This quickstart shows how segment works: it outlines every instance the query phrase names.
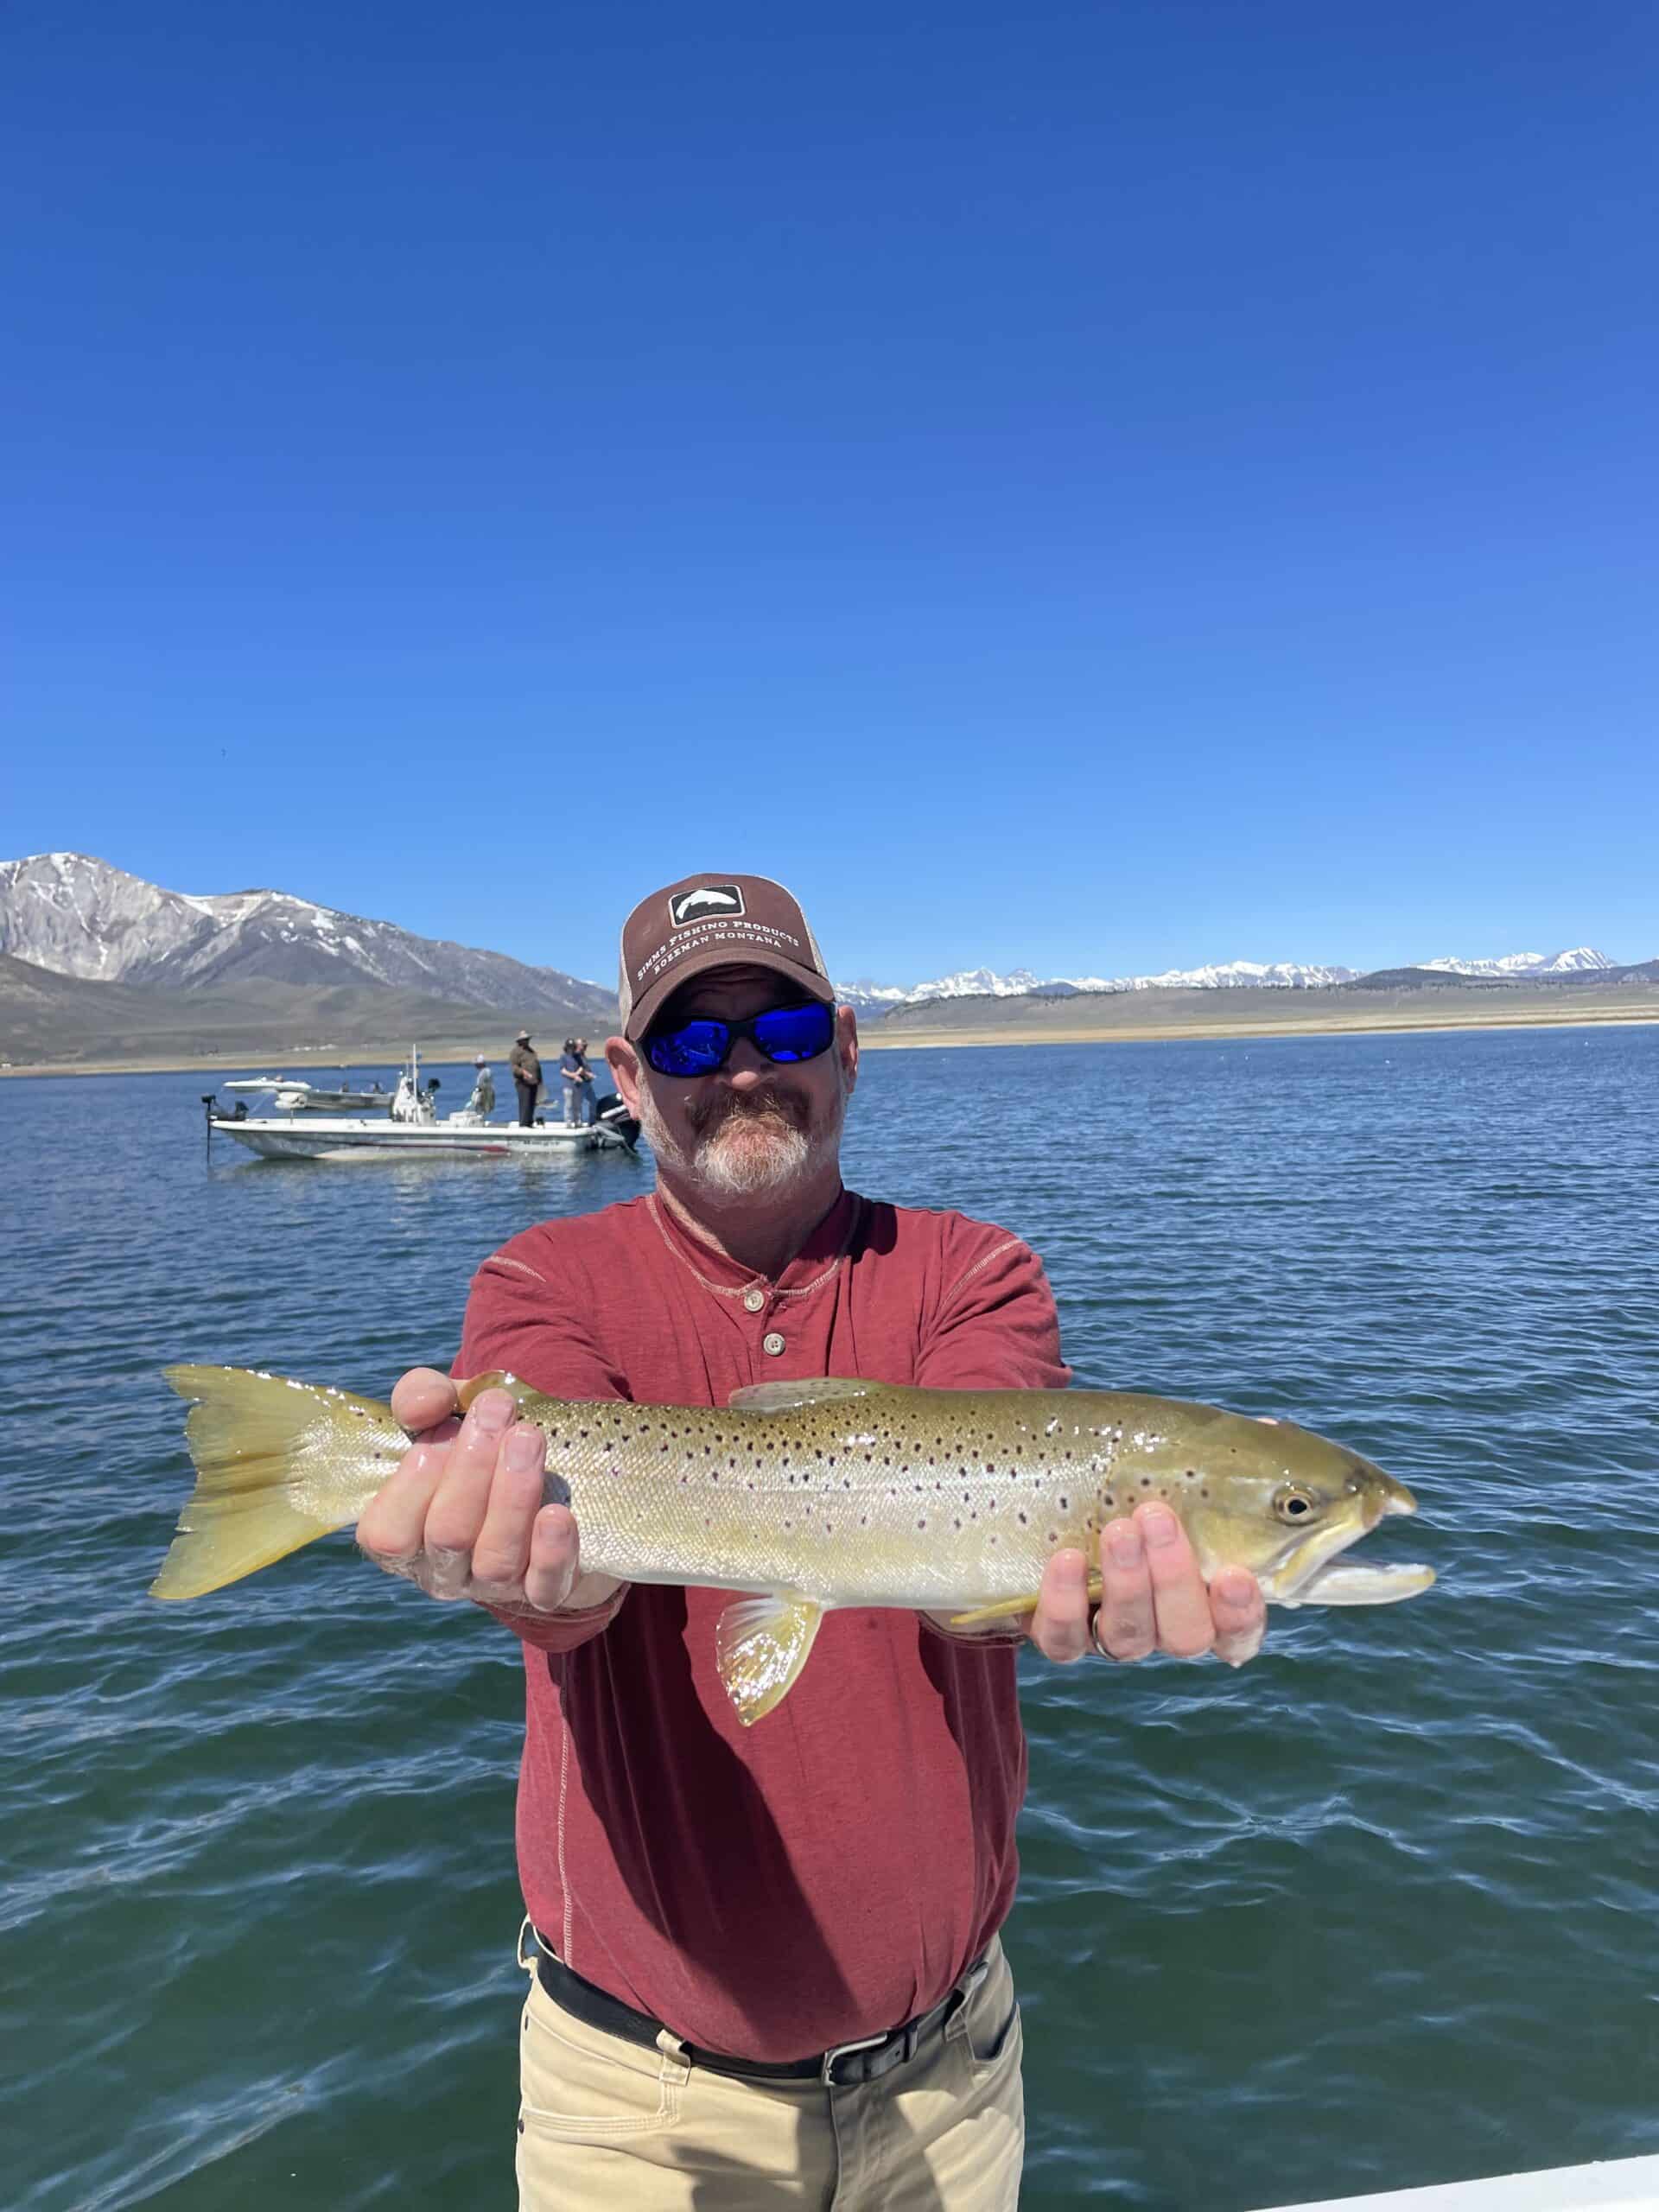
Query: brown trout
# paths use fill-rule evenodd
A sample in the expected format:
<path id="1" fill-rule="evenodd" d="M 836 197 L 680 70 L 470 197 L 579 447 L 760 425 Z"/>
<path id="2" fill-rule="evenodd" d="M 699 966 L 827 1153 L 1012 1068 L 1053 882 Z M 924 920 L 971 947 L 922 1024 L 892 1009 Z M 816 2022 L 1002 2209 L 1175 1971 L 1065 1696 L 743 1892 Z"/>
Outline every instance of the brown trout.
<path id="1" fill-rule="evenodd" d="M 805 1662 L 824 1611 L 839 1605 L 924 1609 L 966 1624 L 1030 1612 L 1048 1556 L 1065 1546 L 1096 1556 L 1099 1531 L 1145 1500 L 1162 1499 L 1181 1519 L 1206 1580 L 1229 1563 L 1251 1569 L 1269 1601 L 1285 1605 L 1379 1604 L 1416 1594 L 1435 1579 L 1427 1566 L 1337 1564 L 1338 1557 L 1385 1516 L 1416 1510 L 1408 1489 L 1348 1448 L 1297 1427 L 1151 1395 L 1086 1390 L 935 1390 L 839 1378 L 767 1383 L 737 1391 L 727 1408 L 554 1401 L 499 1373 L 461 1386 L 463 1406 L 486 1387 L 505 1387 L 547 1440 L 546 1497 L 575 1510 L 584 1569 L 628 1580 L 754 1592 L 728 1607 L 716 1626 L 719 1669 L 740 1717 L 750 1724 L 781 1701 Z M 251 1370 L 182 1364 L 164 1370 L 167 1382 L 193 1404 L 185 1431 L 198 1479 L 150 1594 L 175 1600 L 215 1590 L 355 1521 L 409 1446 L 387 1403 Z"/>

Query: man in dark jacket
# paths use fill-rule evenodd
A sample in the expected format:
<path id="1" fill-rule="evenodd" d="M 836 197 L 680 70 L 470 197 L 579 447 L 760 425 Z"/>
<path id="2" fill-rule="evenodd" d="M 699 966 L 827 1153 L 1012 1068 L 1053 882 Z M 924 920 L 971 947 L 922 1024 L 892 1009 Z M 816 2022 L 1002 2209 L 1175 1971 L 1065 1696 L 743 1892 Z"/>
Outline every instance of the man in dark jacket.
<path id="1" fill-rule="evenodd" d="M 531 1047 L 529 1031 L 521 1029 L 510 1052 L 509 1058 L 518 1103 L 518 1122 L 521 1127 L 531 1127 L 534 1123 L 535 1109 L 542 1080 L 541 1063 Z"/>

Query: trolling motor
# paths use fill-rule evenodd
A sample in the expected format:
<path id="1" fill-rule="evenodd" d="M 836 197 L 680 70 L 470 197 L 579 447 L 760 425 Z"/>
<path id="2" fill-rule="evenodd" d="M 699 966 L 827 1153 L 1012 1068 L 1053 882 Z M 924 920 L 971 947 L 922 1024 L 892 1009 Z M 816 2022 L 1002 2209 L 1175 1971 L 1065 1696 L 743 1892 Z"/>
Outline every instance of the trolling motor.
<path id="1" fill-rule="evenodd" d="M 211 1163 L 211 1141 L 213 1128 L 217 1123 L 226 1121 L 242 1121 L 248 1117 L 246 1103 L 239 1098 L 236 1103 L 233 1110 L 227 1114 L 218 1107 L 216 1093 L 200 1094 L 204 1109 L 206 1126 L 206 1156 Z"/>

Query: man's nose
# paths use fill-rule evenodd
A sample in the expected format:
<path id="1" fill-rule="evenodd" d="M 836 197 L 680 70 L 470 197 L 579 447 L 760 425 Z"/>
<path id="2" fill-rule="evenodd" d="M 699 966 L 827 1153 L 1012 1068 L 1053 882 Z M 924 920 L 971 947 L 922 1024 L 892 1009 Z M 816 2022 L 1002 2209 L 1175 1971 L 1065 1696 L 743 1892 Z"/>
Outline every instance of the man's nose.
<path id="1" fill-rule="evenodd" d="M 759 1051 L 751 1036 L 741 1035 L 734 1039 L 725 1072 L 733 1089 L 751 1090 L 770 1077 L 772 1065 Z"/>

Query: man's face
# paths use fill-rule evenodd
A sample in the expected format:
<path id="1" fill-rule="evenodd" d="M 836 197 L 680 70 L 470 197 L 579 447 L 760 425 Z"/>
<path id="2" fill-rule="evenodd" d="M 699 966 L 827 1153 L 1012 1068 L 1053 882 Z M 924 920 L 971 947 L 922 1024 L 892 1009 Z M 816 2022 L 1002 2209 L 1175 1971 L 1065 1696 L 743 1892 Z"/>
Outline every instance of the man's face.
<path id="1" fill-rule="evenodd" d="M 631 1109 L 637 1113 L 658 1162 L 671 1176 L 723 1198 L 782 1194 L 812 1178 L 837 1152 L 847 1100 L 856 1079 L 856 1027 L 849 1009 L 839 1010 L 835 1043 L 814 1061 L 776 1065 L 766 1060 L 748 1036 L 735 1039 L 725 1065 L 710 1075 L 686 1079 L 661 1075 L 651 1067 L 641 1049 L 610 1050 L 613 1070 Z M 669 1027 L 693 1017 L 738 1020 L 778 1007 L 800 1003 L 801 987 L 767 969 L 735 967 L 712 971 L 690 981 L 660 1009 L 652 1027 Z"/>

